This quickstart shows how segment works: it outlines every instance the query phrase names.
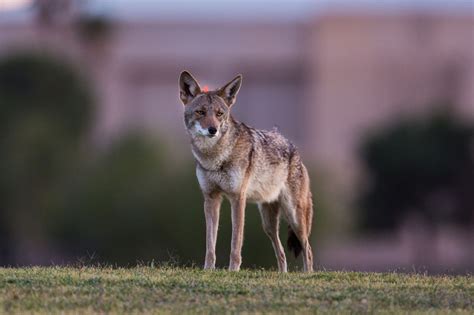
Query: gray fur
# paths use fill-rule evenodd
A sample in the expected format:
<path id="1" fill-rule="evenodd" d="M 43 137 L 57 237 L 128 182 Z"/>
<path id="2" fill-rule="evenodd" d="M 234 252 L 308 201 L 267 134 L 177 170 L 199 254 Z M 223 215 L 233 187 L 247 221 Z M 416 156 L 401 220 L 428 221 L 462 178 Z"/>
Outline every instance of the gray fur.
<path id="1" fill-rule="evenodd" d="M 283 272 L 287 270 L 286 258 L 278 236 L 279 216 L 283 214 L 303 251 L 304 270 L 311 271 L 313 267 L 311 247 L 308 238 L 311 231 L 311 226 L 313 209 L 308 174 L 294 145 L 276 130 L 268 131 L 255 129 L 234 119 L 230 112 L 241 84 L 240 75 L 217 91 L 201 92 L 196 95 L 190 95 L 189 89 L 181 89 L 181 99 L 190 100 L 185 103 L 184 121 L 191 140 L 192 151 L 197 163 L 196 172 L 205 200 L 205 208 L 207 228 L 206 259 L 205 268 L 213 269 L 215 265 L 215 244 L 221 196 L 225 196 L 231 201 L 233 227 L 232 246 L 229 270 L 239 270 L 241 261 L 241 252 L 245 203 L 247 200 L 259 204 L 264 230 L 271 240 L 276 254 L 279 270 Z M 184 72 L 180 79 L 180 86 L 199 86 L 189 73 Z M 211 127 L 217 130 L 216 136 L 211 137 L 206 130 Z"/>

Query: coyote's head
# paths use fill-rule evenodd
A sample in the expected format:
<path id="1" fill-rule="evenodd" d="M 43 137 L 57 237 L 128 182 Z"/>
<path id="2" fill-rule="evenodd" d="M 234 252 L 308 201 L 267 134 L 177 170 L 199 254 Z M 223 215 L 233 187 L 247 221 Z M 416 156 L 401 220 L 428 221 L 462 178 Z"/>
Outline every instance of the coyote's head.
<path id="1" fill-rule="evenodd" d="M 188 71 L 183 71 L 180 76 L 179 80 L 180 92 L 180 98 L 185 107 L 184 116 L 184 120 L 188 131 L 193 139 L 209 140 L 212 138 L 213 142 L 219 139 L 228 130 L 230 115 L 230 110 L 236 99 L 236 96 L 240 88 L 243 76 L 239 75 L 219 89 L 212 91 L 203 91 L 195 78 Z"/>

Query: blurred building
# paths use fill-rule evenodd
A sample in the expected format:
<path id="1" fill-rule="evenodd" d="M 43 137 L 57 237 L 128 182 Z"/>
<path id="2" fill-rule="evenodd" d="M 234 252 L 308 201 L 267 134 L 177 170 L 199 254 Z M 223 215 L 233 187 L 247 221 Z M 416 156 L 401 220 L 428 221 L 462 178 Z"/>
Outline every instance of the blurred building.
<path id="1" fill-rule="evenodd" d="M 335 186 L 339 194 L 331 194 L 337 203 L 344 203 L 354 188 L 354 182 L 360 170 L 355 151 L 364 135 L 371 129 L 402 117 L 432 111 L 441 103 L 448 104 L 463 119 L 474 120 L 474 12 L 415 10 L 345 10 L 317 12 L 308 19 L 284 20 L 251 18 L 246 20 L 130 19 L 107 19 L 95 16 L 85 16 L 70 2 L 65 6 L 61 0 L 44 0 L 37 2 L 47 6 L 12 17 L 0 13 L 0 56 L 20 50 L 38 50 L 68 58 L 88 77 L 98 96 L 99 110 L 92 138 L 100 146 L 130 129 L 145 129 L 169 144 L 176 156 L 191 159 L 182 120 L 183 108 L 178 99 L 178 75 L 184 69 L 190 70 L 204 86 L 218 88 L 239 73 L 244 75 L 243 86 L 234 109 L 235 117 L 256 127 L 268 129 L 276 126 L 299 146 L 308 165 L 317 165 L 329 175 L 324 181 L 324 186 Z M 340 268 L 354 266 L 359 269 L 406 265 L 411 263 L 413 237 L 421 228 L 417 225 L 410 230 L 406 228 L 394 239 L 351 245 L 347 248 L 332 247 L 320 256 L 323 263 Z M 462 243 L 458 244 L 455 233 L 447 229 L 440 249 L 454 260 L 471 263 L 468 257 L 472 235 L 462 236 Z M 340 215 L 337 226 L 330 227 L 333 234 L 338 234 L 351 214 L 347 211 Z M 447 260 L 439 265 L 454 265 Z"/>
<path id="2" fill-rule="evenodd" d="M 53 53 L 68 55 L 84 69 L 95 83 L 101 106 L 94 138 L 104 142 L 127 128 L 145 128 L 165 138 L 186 143 L 182 122 L 182 107 L 177 98 L 177 78 L 181 69 L 189 69 L 205 85 L 215 89 L 238 73 L 244 74 L 244 85 L 234 112 L 238 118 L 260 128 L 270 128 L 275 125 L 300 146 L 307 158 L 348 175 L 358 168 L 353 154 L 360 138 L 369 128 L 404 115 L 421 112 L 441 101 L 448 100 L 463 117 L 474 119 L 474 15 L 449 12 L 444 13 L 341 11 L 317 15 L 310 21 L 259 22 L 253 21 L 208 22 L 120 20 L 112 21 L 110 32 L 105 36 L 90 40 L 79 33 L 75 22 L 78 16 L 70 6 L 65 6 L 69 19 L 42 14 L 20 19 L 0 22 L 0 54 L 24 48 L 45 49 Z"/>
<path id="3" fill-rule="evenodd" d="M 441 103 L 450 104 L 460 117 L 474 120 L 474 15 L 462 15 L 450 12 L 446 13 L 377 13 L 346 13 L 330 14 L 317 18 L 311 26 L 311 36 L 308 53 L 309 76 L 308 80 L 309 94 L 306 104 L 309 111 L 307 125 L 311 137 L 306 139 L 315 157 L 326 162 L 335 163 L 347 173 L 354 165 L 354 153 L 360 139 L 372 128 L 402 117 L 429 111 Z"/>
<path id="4" fill-rule="evenodd" d="M 218 88 L 239 73 L 244 74 L 244 81 L 234 113 L 237 118 L 259 128 L 269 129 L 275 126 L 298 145 L 308 163 L 326 170 L 336 190 L 350 192 L 361 171 L 355 153 L 361 139 L 371 129 L 402 117 L 432 110 L 440 103 L 448 104 L 465 119 L 474 119 L 474 14 L 451 11 L 327 10 L 314 15 L 308 20 L 219 20 L 159 19 L 121 18 L 110 20 L 100 16 L 86 16 L 74 5 L 60 5 L 64 1 L 48 0 L 38 2 L 52 5 L 29 11 L 18 18 L 0 20 L 0 55 L 20 49 L 38 49 L 69 58 L 88 76 L 97 93 L 100 105 L 93 140 L 102 145 L 128 129 L 145 129 L 167 143 L 177 156 L 190 158 L 182 117 L 183 108 L 178 99 L 177 77 L 184 68 L 190 70 L 204 86 Z"/>

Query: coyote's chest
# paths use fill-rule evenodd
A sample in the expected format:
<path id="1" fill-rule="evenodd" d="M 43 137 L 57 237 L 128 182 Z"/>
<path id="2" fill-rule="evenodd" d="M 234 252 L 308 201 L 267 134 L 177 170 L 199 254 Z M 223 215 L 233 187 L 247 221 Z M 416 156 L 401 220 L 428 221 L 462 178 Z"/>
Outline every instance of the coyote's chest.
<path id="1" fill-rule="evenodd" d="M 242 186 L 244 175 L 244 173 L 238 169 L 216 170 L 205 170 L 197 166 L 196 173 L 200 186 L 203 191 L 211 192 L 215 190 L 221 191 L 228 194 L 238 194 Z"/>
<path id="2" fill-rule="evenodd" d="M 270 170 L 265 170 L 251 169 L 247 175 L 245 169 L 235 168 L 230 168 L 225 170 L 213 171 L 204 170 L 198 166 L 196 173 L 201 189 L 210 192 L 214 190 L 221 191 L 226 194 L 231 195 L 239 195 L 244 189 L 247 200 L 254 202 L 270 202 L 277 199 L 283 187 L 287 173 L 285 169 L 278 166 Z"/>

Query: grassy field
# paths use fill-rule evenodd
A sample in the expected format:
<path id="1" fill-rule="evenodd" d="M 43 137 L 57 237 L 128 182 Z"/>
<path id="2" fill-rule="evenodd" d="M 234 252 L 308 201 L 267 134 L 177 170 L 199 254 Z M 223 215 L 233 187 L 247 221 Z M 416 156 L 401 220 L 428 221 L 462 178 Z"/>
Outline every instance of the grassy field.
<path id="1" fill-rule="evenodd" d="M 438 314 L 455 313 L 474 314 L 474 278 L 470 276 L 440 276 L 434 277 L 415 274 L 411 275 L 391 273 L 317 272 L 311 274 L 295 273 L 283 274 L 267 271 L 243 271 L 236 273 L 221 271 L 208 272 L 195 269 L 138 267 L 127 269 L 99 268 L 0 268 L 0 312 L 7 313 L 121 313 L 135 313 L 139 312 L 154 313 L 210 313 L 234 312 L 257 313 L 337 312 L 342 313 L 421 313 Z"/>

